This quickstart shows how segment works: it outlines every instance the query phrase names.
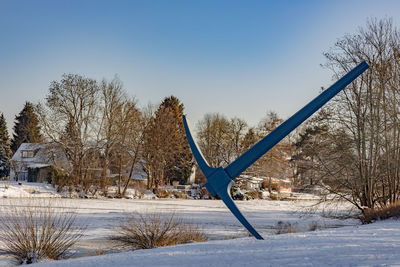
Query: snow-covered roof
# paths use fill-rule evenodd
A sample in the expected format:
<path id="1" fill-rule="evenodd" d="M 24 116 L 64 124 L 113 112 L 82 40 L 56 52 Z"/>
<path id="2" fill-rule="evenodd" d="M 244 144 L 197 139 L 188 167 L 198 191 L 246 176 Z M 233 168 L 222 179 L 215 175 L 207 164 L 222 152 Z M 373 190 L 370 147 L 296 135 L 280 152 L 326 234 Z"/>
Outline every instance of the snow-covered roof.
<path id="1" fill-rule="evenodd" d="M 54 143 L 22 143 L 18 149 L 14 154 L 10 161 L 15 164 L 22 164 L 30 168 L 40 168 L 49 166 L 53 165 L 57 165 L 62 168 L 67 169 L 69 165 L 68 161 L 64 152 L 60 147 L 60 146 Z"/>
<path id="2" fill-rule="evenodd" d="M 146 174 L 141 165 L 142 164 L 136 163 L 133 171 L 130 177 L 132 180 L 145 181 L 146 179 Z M 130 173 L 131 168 L 129 167 L 123 171 L 123 175 L 129 175 Z M 119 175 L 118 173 L 113 173 L 113 174 L 106 175 L 111 178 L 116 177 L 120 176 Z"/>
<path id="3" fill-rule="evenodd" d="M 32 164 L 28 164 L 27 167 L 30 168 L 42 168 L 46 167 L 51 166 L 50 164 L 36 163 L 30 163 Z"/>
<path id="4" fill-rule="evenodd" d="M 265 177 L 263 176 L 257 177 L 249 175 L 241 175 L 240 174 L 239 179 L 245 179 L 251 182 L 259 182 L 268 181 L 284 183 L 291 183 L 291 180 L 287 179 L 276 178 L 272 177 Z"/>

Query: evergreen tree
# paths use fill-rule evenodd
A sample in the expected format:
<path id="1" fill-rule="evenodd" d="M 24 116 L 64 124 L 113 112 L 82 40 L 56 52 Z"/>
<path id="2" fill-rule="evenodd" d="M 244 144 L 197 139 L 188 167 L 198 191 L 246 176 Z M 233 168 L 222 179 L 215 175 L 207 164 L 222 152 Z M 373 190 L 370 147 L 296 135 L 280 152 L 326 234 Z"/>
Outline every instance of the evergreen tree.
<path id="1" fill-rule="evenodd" d="M 174 119 L 170 123 L 174 125 L 174 137 L 176 140 L 174 143 L 178 144 L 172 152 L 171 158 L 167 161 L 166 176 L 167 180 L 171 181 L 175 180 L 180 182 L 182 184 L 186 183 L 187 178 L 190 176 L 192 169 L 194 163 L 192 155 L 186 136 L 182 119 L 184 107 L 183 103 L 180 103 L 179 99 L 173 96 L 171 96 L 164 99 L 159 108 L 159 111 L 164 112 L 169 112 L 173 115 L 170 117 Z"/>
<path id="2" fill-rule="evenodd" d="M 26 102 L 23 109 L 15 119 L 15 124 L 13 129 L 14 131 L 11 147 L 13 154 L 17 150 L 22 143 L 38 143 L 42 141 L 42 137 L 40 133 L 39 121 L 37 115 L 34 110 L 33 104 L 29 102 Z"/>
<path id="3" fill-rule="evenodd" d="M 242 153 L 246 152 L 249 149 L 256 143 L 257 143 L 260 138 L 260 136 L 258 136 L 254 128 L 252 127 L 253 128 L 249 128 L 242 141 L 241 142 L 241 153 Z"/>
<path id="4" fill-rule="evenodd" d="M 5 119 L 3 114 L 1 112 L 0 119 L 0 178 L 4 177 L 9 175 L 9 161 L 11 154 L 9 137 Z"/>
<path id="5" fill-rule="evenodd" d="M 249 128 L 247 132 L 241 141 L 240 147 L 241 149 L 241 154 L 243 154 L 261 139 L 261 136 L 257 133 L 255 128 L 251 127 L 252 128 Z M 256 174 L 258 169 L 260 168 L 259 166 L 259 162 L 256 162 L 247 168 L 245 171 L 248 174 Z"/>
<path id="6" fill-rule="evenodd" d="M 329 129 L 328 125 L 320 122 L 318 116 L 307 122 L 303 131 L 299 135 L 295 143 L 295 152 L 292 156 L 291 161 L 296 165 L 296 174 L 295 172 L 296 183 L 300 185 L 309 184 L 311 185 L 320 183 L 323 176 L 319 169 L 322 167 L 321 159 L 322 161 L 324 157 L 329 158 L 333 156 L 333 154 L 330 150 L 330 141 L 328 137 Z"/>
<path id="7" fill-rule="evenodd" d="M 184 183 L 190 175 L 193 164 L 193 158 L 186 138 L 182 120 L 184 106 L 176 97 L 171 96 L 164 99 L 158 108 L 145 131 L 144 144 L 144 153 L 145 167 L 150 178 L 148 185 L 150 187 L 158 187 L 159 185 L 168 184 L 175 180 Z"/>

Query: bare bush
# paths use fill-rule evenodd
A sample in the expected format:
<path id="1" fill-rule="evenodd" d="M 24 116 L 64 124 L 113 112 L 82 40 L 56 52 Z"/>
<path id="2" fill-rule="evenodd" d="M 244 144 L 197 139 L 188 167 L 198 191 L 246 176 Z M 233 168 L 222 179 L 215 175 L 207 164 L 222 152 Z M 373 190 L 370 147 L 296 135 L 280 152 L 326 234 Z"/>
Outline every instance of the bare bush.
<path id="1" fill-rule="evenodd" d="M 31 264 L 43 259 L 48 259 L 57 260 L 65 257 L 67 250 L 77 242 L 83 234 L 85 226 L 76 224 L 76 214 L 71 212 L 67 212 L 63 209 L 56 209 L 51 206 L 49 202 L 34 202 L 34 204 L 23 205 L 10 204 L 10 208 L 3 211 L 3 215 L 0 218 L 1 250 L 13 257 L 18 264 Z"/>
<path id="2" fill-rule="evenodd" d="M 121 224 L 116 230 L 116 235 L 109 238 L 122 247 L 130 249 L 148 249 L 157 247 L 168 246 L 193 242 L 199 242 L 206 241 L 207 237 L 197 225 L 188 224 L 183 222 L 182 219 L 176 218 L 174 214 L 163 216 L 159 213 L 150 213 L 145 215 L 137 214 L 132 216 Z"/>
<path id="3" fill-rule="evenodd" d="M 381 208 L 369 209 L 364 210 L 364 211 L 360 216 L 359 218 L 363 224 L 367 224 L 371 223 L 375 221 L 388 219 L 391 218 L 400 218 L 400 203 L 395 203 Z"/>

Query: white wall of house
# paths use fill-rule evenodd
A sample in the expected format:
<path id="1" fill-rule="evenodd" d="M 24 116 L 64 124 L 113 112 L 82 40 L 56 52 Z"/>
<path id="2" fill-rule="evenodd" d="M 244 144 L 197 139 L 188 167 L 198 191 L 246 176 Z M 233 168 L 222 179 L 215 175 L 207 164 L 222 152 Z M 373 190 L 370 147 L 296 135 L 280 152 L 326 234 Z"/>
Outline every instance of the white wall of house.
<path id="1" fill-rule="evenodd" d="M 196 166 L 194 165 L 192 169 L 192 171 L 189 177 L 188 183 L 191 184 L 195 183 L 196 170 Z"/>

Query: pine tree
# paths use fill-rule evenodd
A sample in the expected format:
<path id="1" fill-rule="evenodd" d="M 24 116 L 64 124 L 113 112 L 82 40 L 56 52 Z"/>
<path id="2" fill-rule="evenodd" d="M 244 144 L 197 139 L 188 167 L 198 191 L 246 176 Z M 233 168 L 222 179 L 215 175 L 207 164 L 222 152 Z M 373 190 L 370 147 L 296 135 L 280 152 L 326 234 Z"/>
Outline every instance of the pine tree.
<path id="1" fill-rule="evenodd" d="M 167 163 L 166 174 L 166 178 L 170 181 L 176 180 L 183 184 L 187 181 L 186 180 L 190 175 L 194 164 L 192 154 L 188 143 L 186 139 L 186 136 L 182 119 L 184 107 L 183 103 L 180 103 L 179 99 L 173 96 L 171 96 L 164 99 L 160 106 L 159 111 L 163 112 L 168 111 L 172 113 L 173 121 L 170 122 L 174 125 L 174 136 L 178 145 L 176 146 L 176 150 L 173 150 L 172 156 Z"/>
<path id="2" fill-rule="evenodd" d="M 245 153 L 248 149 L 250 149 L 253 145 L 257 143 L 261 137 L 261 136 L 257 133 L 255 128 L 251 127 L 252 128 L 249 128 L 247 132 L 241 141 L 240 147 L 241 149 L 241 154 Z M 260 167 L 258 166 L 260 165 L 258 161 L 247 168 L 245 172 L 249 174 L 255 174 Z"/>
<path id="3" fill-rule="evenodd" d="M 42 141 L 42 137 L 40 133 L 39 121 L 37 115 L 34 110 L 33 104 L 29 102 L 26 102 L 23 109 L 15 119 L 15 124 L 13 129 L 14 131 L 11 147 L 13 154 L 17 150 L 22 143 L 38 143 Z"/>
<path id="4" fill-rule="evenodd" d="M 331 157 L 330 152 L 325 150 L 330 147 L 327 136 L 329 130 L 328 125 L 319 123 L 317 122 L 318 117 L 310 120 L 306 125 L 302 133 L 301 132 L 295 144 L 296 150 L 291 160 L 296 166 L 296 172 L 295 176 L 297 184 L 318 184 L 323 176 L 319 171 L 321 164 L 320 160 L 325 157 L 326 158 Z"/>
<path id="5" fill-rule="evenodd" d="M 245 152 L 253 146 L 260 138 L 257 134 L 254 128 L 252 127 L 253 128 L 249 128 L 242 141 L 241 142 L 241 153 L 243 153 Z"/>
<path id="6" fill-rule="evenodd" d="M 182 120 L 184 106 L 176 97 L 171 96 L 164 99 L 158 108 L 145 131 L 144 146 L 144 156 L 146 168 L 152 178 L 149 182 L 148 187 L 154 186 L 157 187 L 163 184 L 168 184 L 175 180 L 185 183 L 191 172 L 193 165 L 193 158 L 186 138 Z"/>
<path id="7" fill-rule="evenodd" d="M 9 161 L 11 154 L 10 146 L 10 142 L 7 128 L 5 119 L 3 114 L 1 112 L 0 119 L 0 178 L 4 177 L 9 175 Z"/>

